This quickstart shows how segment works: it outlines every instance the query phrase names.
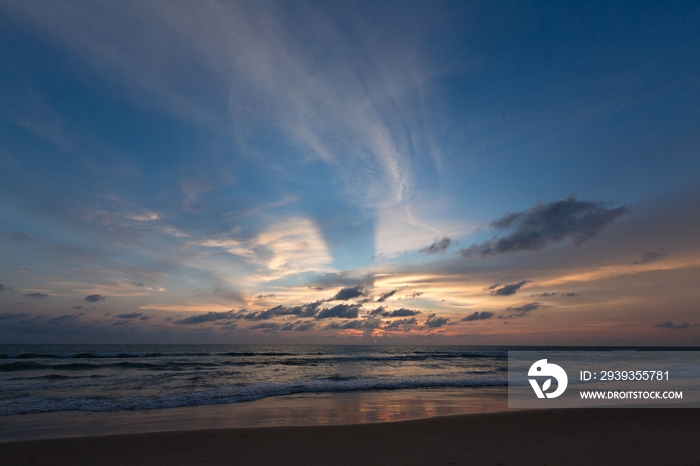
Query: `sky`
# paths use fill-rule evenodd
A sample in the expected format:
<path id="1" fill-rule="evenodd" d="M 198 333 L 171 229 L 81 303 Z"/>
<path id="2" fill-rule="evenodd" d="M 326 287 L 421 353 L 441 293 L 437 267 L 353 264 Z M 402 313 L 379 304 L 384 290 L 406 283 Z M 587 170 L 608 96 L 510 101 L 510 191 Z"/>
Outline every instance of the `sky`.
<path id="1" fill-rule="evenodd" d="M 0 5 L 0 343 L 219 343 L 549 345 L 700 345 L 700 5 L 696 2 L 271 1 L 63 1 L 4 0 Z"/>

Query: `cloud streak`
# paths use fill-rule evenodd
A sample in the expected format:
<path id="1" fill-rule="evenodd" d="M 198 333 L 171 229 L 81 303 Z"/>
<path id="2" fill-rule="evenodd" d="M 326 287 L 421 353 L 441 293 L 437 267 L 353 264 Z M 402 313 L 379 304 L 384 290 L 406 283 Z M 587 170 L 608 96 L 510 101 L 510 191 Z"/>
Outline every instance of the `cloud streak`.
<path id="1" fill-rule="evenodd" d="M 378 302 L 383 302 L 387 299 L 395 294 L 398 290 L 391 290 L 391 291 L 384 293 L 383 293 L 375 300 Z"/>
<path id="2" fill-rule="evenodd" d="M 506 312 L 511 312 L 510 314 L 506 315 L 499 316 L 499 318 L 504 319 L 512 318 L 517 317 L 524 317 L 529 315 L 533 311 L 537 309 L 541 306 L 539 302 L 533 302 L 517 307 L 510 307 L 506 308 Z"/>
<path id="3" fill-rule="evenodd" d="M 215 312 L 213 311 L 189 317 L 179 320 L 175 321 L 176 324 L 188 325 L 219 321 L 222 320 L 228 320 L 235 319 L 235 311 L 231 310 L 232 311 L 220 312 Z"/>
<path id="4" fill-rule="evenodd" d="M 421 313 L 420 311 L 403 308 L 398 309 L 393 311 L 388 311 L 383 307 L 379 307 L 371 311 L 369 315 L 374 316 L 380 315 L 383 317 L 391 318 L 396 317 L 408 317 L 417 315 Z"/>
<path id="5" fill-rule="evenodd" d="M 529 280 L 520 281 L 522 282 L 506 285 L 491 292 L 492 295 L 501 296 L 508 296 L 513 295 L 524 285 L 531 282 Z M 499 285 L 494 285 L 488 289 L 494 288 Z"/>
<path id="6" fill-rule="evenodd" d="M 398 328 L 404 326 L 417 325 L 418 323 L 415 317 L 413 317 L 409 319 L 399 319 L 391 321 L 391 322 L 383 327 L 385 329 L 389 330 Z"/>
<path id="7" fill-rule="evenodd" d="M 661 247 L 660 249 L 656 251 L 648 252 L 642 256 L 642 258 L 634 262 L 635 265 L 644 264 L 654 262 L 659 260 L 667 255 L 667 251 Z"/>
<path id="8" fill-rule="evenodd" d="M 419 252 L 427 254 L 434 254 L 446 251 L 450 246 L 452 242 L 451 238 L 447 237 L 443 237 L 443 238 L 434 242 L 429 246 L 425 248 L 419 250 Z"/>
<path id="9" fill-rule="evenodd" d="M 486 320 L 491 318 L 494 316 L 494 312 L 486 311 L 475 311 L 475 312 L 466 316 L 462 319 L 460 320 L 463 322 L 467 322 L 481 320 Z"/>
<path id="10" fill-rule="evenodd" d="M 667 321 L 665 322 L 653 325 L 657 328 L 680 329 L 686 329 L 691 328 L 700 327 L 700 323 L 690 324 L 688 322 L 684 321 L 678 324 L 675 324 L 671 321 Z"/>
<path id="11" fill-rule="evenodd" d="M 106 296 L 105 296 L 98 294 L 92 294 L 94 295 L 89 295 L 84 298 L 85 301 L 90 302 L 98 302 L 106 299 Z"/>

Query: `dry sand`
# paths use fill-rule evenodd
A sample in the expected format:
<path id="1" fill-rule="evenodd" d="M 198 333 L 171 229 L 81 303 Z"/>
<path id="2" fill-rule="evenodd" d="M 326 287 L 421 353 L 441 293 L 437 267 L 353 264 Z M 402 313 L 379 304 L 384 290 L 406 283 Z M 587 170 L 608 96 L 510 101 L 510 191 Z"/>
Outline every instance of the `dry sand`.
<path id="1" fill-rule="evenodd" d="M 477 465 L 593 465 L 604 464 L 651 465 L 700 465 L 700 411 L 693 409 L 580 409 L 507 412 L 453 416 L 401 422 L 356 425 L 203 430 L 25 441 L 0 444 L 0 463 L 4 466 L 27 464 L 36 466 L 53 464 L 154 466 L 161 465 L 357 465 L 361 464 L 436 465 L 462 464 Z"/>

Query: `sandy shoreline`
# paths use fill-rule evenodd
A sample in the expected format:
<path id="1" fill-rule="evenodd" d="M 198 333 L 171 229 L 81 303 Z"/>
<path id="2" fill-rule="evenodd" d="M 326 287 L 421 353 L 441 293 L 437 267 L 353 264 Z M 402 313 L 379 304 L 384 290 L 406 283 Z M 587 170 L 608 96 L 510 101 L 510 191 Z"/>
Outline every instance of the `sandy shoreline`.
<path id="1" fill-rule="evenodd" d="M 693 409 L 583 409 L 569 410 L 517 411 L 453 416 L 398 422 L 351 425 L 221 429 L 25 441 L 0 444 L 0 462 L 4 465 L 46 465 L 51 464 L 92 465 L 96 464 L 165 465 L 251 465 L 322 464 L 345 465 L 368 464 L 499 464 L 546 465 L 569 464 L 655 464 L 676 465 L 697 464 L 700 460 L 700 412 Z"/>

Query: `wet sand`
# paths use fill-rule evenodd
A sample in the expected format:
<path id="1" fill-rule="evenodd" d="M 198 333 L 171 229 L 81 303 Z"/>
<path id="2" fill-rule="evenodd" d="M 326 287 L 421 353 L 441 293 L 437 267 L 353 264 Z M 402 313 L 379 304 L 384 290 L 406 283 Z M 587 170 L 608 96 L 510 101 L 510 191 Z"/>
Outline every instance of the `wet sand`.
<path id="1" fill-rule="evenodd" d="M 244 428 L 183 431 L 21 441 L 0 444 L 0 463 L 4 465 L 48 465 L 52 464 L 156 466 L 161 465 L 291 465 L 426 464 L 437 465 L 458 464 L 481 465 L 589 465 L 596 464 L 681 465 L 700 464 L 700 411 L 693 409 L 580 409 L 566 410 L 517 411 L 460 415 L 408 421 L 349 425 Z"/>
<path id="2" fill-rule="evenodd" d="M 11 441 L 32 440 L 47 438 L 98 436 L 173 431 L 190 431 L 210 429 L 327 425 L 343 425 L 401 421 L 453 415 L 503 411 L 507 410 L 507 393 L 503 387 L 471 390 L 449 389 L 407 390 L 336 393 L 305 394 L 274 397 L 248 402 L 160 409 L 108 411 L 104 412 L 72 411 L 0 416 L 0 443 Z"/>

